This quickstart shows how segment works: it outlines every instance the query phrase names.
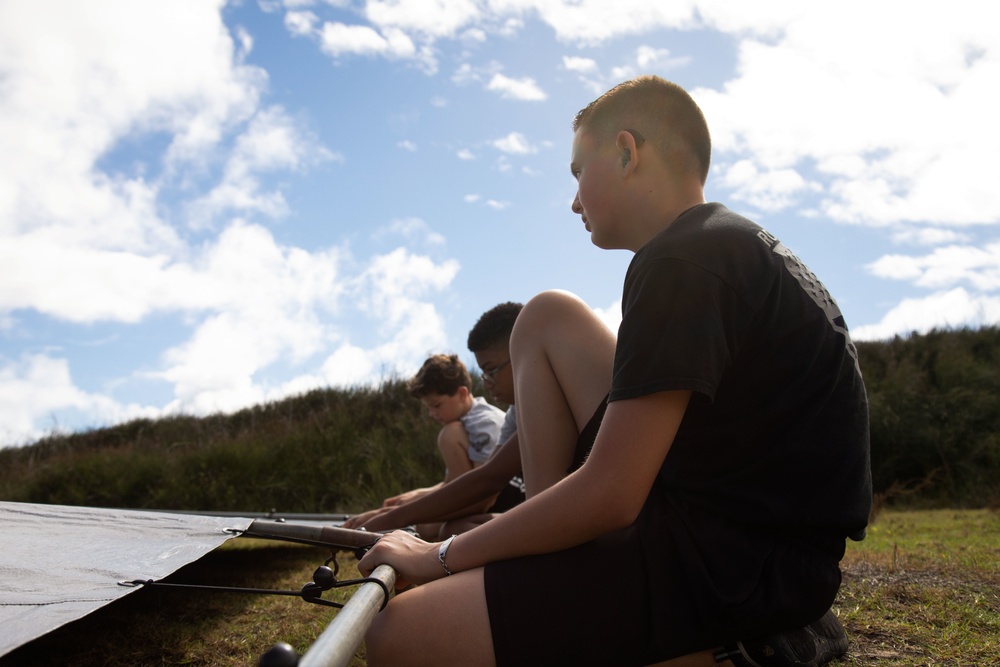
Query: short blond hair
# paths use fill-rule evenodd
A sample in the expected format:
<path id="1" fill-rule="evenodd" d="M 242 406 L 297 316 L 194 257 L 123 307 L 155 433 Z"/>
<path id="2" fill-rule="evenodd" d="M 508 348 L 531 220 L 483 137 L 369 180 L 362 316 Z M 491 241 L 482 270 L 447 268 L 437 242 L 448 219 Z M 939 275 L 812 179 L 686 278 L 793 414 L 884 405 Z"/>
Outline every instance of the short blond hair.
<path id="1" fill-rule="evenodd" d="M 578 112 L 573 122 L 574 133 L 583 127 L 599 141 L 614 140 L 620 130 L 633 130 L 654 146 L 662 158 L 668 159 L 672 149 L 682 146 L 685 158 L 683 167 L 694 171 L 699 175 L 702 185 L 706 182 L 711 160 L 711 141 L 707 122 L 701 110 L 687 91 L 678 85 L 654 75 L 644 75 L 623 82 L 609 90 Z"/>

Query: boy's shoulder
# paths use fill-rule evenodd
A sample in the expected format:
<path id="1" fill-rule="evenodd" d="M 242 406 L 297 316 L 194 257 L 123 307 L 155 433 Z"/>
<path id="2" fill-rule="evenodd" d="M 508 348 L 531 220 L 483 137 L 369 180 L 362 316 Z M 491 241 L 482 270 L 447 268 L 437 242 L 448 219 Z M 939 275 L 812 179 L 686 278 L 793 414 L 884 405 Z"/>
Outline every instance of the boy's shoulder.
<path id="1" fill-rule="evenodd" d="M 498 420 L 501 424 L 506 416 L 505 411 L 487 402 L 483 396 L 475 396 L 469 409 L 461 418 L 462 422 L 471 421 L 489 421 L 494 422 Z"/>
<path id="2" fill-rule="evenodd" d="M 488 458 L 499 443 L 499 436 L 506 417 L 505 412 L 488 403 L 483 397 L 474 397 L 473 405 L 460 420 L 466 431 L 469 441 L 469 457 L 475 462 L 483 462 Z"/>

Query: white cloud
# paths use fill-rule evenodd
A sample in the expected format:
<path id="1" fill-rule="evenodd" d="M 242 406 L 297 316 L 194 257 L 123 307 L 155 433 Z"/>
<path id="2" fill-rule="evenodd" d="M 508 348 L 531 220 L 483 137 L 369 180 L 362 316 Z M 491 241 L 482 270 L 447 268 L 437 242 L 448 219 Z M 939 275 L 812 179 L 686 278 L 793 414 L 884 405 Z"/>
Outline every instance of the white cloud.
<path id="1" fill-rule="evenodd" d="M 971 294 L 961 287 L 944 292 L 938 292 L 923 298 L 912 298 L 904 299 L 887 313 L 878 323 L 851 328 L 851 337 L 856 340 L 885 340 L 899 334 L 907 334 L 911 332 L 924 333 L 936 329 L 970 326 L 1000 325 L 1000 296 Z"/>
<path id="2" fill-rule="evenodd" d="M 409 0 L 405 3 L 394 0 L 369 0 L 365 4 L 365 15 L 374 24 L 383 28 L 393 28 L 405 31 L 411 31 L 424 36 L 435 38 L 454 36 L 460 29 L 477 19 L 481 15 L 476 3 L 472 0 Z"/>
<path id="3" fill-rule="evenodd" d="M 412 254 L 400 248 L 385 255 L 375 257 L 358 279 L 353 282 L 353 297 L 358 309 L 379 324 L 379 332 L 384 342 L 370 347 L 367 353 L 371 368 L 379 368 L 383 371 L 406 367 L 407 360 L 421 359 L 445 345 L 444 323 L 433 304 L 426 300 L 430 294 L 448 288 L 460 269 L 458 261 L 450 260 L 437 264 L 426 257 Z"/>
<path id="4" fill-rule="evenodd" d="M 403 140 L 399 142 L 398 141 L 397 146 L 405 150 L 412 152 L 417 152 L 417 144 L 410 140 Z"/>
<path id="5" fill-rule="evenodd" d="M 525 77 L 518 79 L 513 79 L 497 72 L 486 86 L 487 90 L 499 92 L 502 98 L 526 101 L 542 101 L 547 99 L 547 95 L 531 77 Z"/>
<path id="6" fill-rule="evenodd" d="M 0 99 L 0 131 L 5 143 L 5 158 L 0 167 L 0 253 L 5 270 L 0 273 L 0 312 L 28 308 L 56 318 L 77 322 L 112 321 L 134 322 L 156 309 L 188 309 L 189 305 L 177 286 L 189 284 L 190 269 L 179 262 L 190 250 L 175 229 L 162 217 L 165 190 L 178 188 L 178 174 L 191 163 L 202 174 L 222 139 L 249 123 L 249 131 L 237 139 L 227 178 L 247 184 L 252 173 L 265 169 L 294 167 L 305 159 L 290 150 L 291 125 L 276 109 L 255 113 L 266 76 L 260 69 L 239 65 L 233 42 L 219 18 L 220 3 L 178 1 L 166 9 L 110 0 L 84 7 L 73 4 L 52 12 L 46 2 L 8 2 L 0 6 L 0 79 L 5 80 L 5 93 Z M 143 134 L 161 134 L 170 142 L 165 152 L 152 156 L 165 168 L 158 180 L 146 180 L 142 163 L 130 173 L 102 171 L 98 162 L 121 141 Z M 174 34 L 185 34 L 184 49 L 175 49 Z M 197 182 L 180 182 L 181 188 L 197 192 Z M 163 52 L 171 54 L 169 66 L 164 66 Z"/>
<path id="7" fill-rule="evenodd" d="M 590 73 L 597 71 L 597 64 L 595 60 L 589 58 L 574 56 L 563 56 L 563 67 L 569 71 L 584 73 Z"/>
<path id="8" fill-rule="evenodd" d="M 206 312 L 188 341 L 167 351 L 164 356 L 165 369 L 152 375 L 173 384 L 176 399 L 166 409 L 200 413 L 231 409 L 262 399 L 264 389 L 254 384 L 254 374 L 284 357 L 295 363 L 321 351 L 332 335 L 323 317 L 336 311 L 345 288 L 338 274 L 342 258 L 337 251 L 310 253 L 297 249 L 278 246 L 268 231 L 258 226 L 235 225 L 224 232 L 199 263 L 200 272 L 197 287 L 205 300 Z"/>
<path id="9" fill-rule="evenodd" d="M 346 54 L 365 55 L 382 55 L 393 58 L 411 58 L 416 56 L 418 52 L 414 43 L 405 33 L 397 29 L 389 29 L 381 33 L 368 26 L 358 25 L 348 25 L 337 22 L 326 22 L 320 30 L 321 48 L 323 52 L 335 57 Z"/>
<path id="10" fill-rule="evenodd" d="M 1000 222 L 1000 191 L 991 184 L 992 158 L 1000 149 L 1000 132 L 983 132 L 1000 114 L 1000 100 L 993 92 L 1000 73 L 1000 33 L 985 28 L 1000 19 L 1000 9 L 984 3 L 959 2 L 943 13 L 901 2 L 883 2 L 873 6 L 856 0 L 835 6 L 809 5 L 808 11 L 789 7 L 773 21 L 761 21 L 763 12 L 730 12 L 722 23 L 722 8 L 704 8 L 705 19 L 735 31 L 740 28 L 752 31 L 741 37 L 736 77 L 719 90 L 693 90 L 708 116 L 719 161 L 751 160 L 762 174 L 781 169 L 818 173 L 830 183 L 819 204 L 823 213 L 839 221 L 885 226 L 903 222 L 941 226 Z M 855 21 L 858 12 L 866 12 L 866 21 Z M 893 39 L 884 39 L 890 25 Z"/>
<path id="11" fill-rule="evenodd" d="M 494 0 L 490 6 L 499 12 L 506 11 L 525 13 L 533 11 L 555 30 L 557 38 L 562 41 L 582 45 L 594 45 L 610 39 L 624 35 L 635 34 L 659 27 L 695 27 L 697 23 L 695 12 L 696 2 L 650 2 L 646 0 L 618 0 L 612 3 L 605 0 L 592 0 L 541 2 L 534 0 Z"/>
<path id="12" fill-rule="evenodd" d="M 983 247 L 961 246 L 949 246 L 935 249 L 931 254 L 921 257 L 894 255 L 883 256 L 868 266 L 868 270 L 874 275 L 884 278 L 909 281 L 918 286 L 937 289 L 954 286 L 963 283 L 982 291 L 1000 291 L 1000 243 L 992 243 Z"/>
<path id="13" fill-rule="evenodd" d="M 467 161 L 476 159 L 475 154 L 471 150 L 467 149 L 460 149 L 456 154 L 457 157 L 462 160 Z"/>
<path id="14" fill-rule="evenodd" d="M 217 4 L 194 0 L 163 6 L 142 6 L 126 1 L 62 6 L 56 11 L 43 2 L 7 2 L 0 5 L 0 76 L 4 81 L 4 94 L 0 99 L 0 132 L 4 138 L 4 159 L 0 167 L 0 234 L 43 233 L 62 244 L 143 251 L 178 243 L 174 231 L 157 216 L 156 201 L 161 184 L 145 181 L 140 172 L 129 176 L 98 172 L 93 165 L 121 139 L 134 132 L 163 132 L 172 137 L 165 161 L 169 168 L 182 161 L 199 160 L 217 143 L 225 131 L 252 115 L 267 77 L 262 70 L 234 63 L 234 44 L 220 20 Z M 185 49 L 174 49 L 176 33 L 185 34 Z M 164 64 L 163 53 L 172 53 L 168 67 Z"/>
<path id="15" fill-rule="evenodd" d="M 315 30 L 319 19 L 316 14 L 310 11 L 290 11 L 285 14 L 284 23 L 286 27 L 292 35 L 301 36 L 311 35 Z"/>
<path id="16" fill-rule="evenodd" d="M 485 203 L 489 207 L 495 210 L 504 210 L 510 206 L 510 202 L 492 199 L 488 199 Z"/>
<path id="17" fill-rule="evenodd" d="M 656 67 L 661 63 L 670 59 L 670 53 L 669 49 L 659 49 L 644 45 L 639 47 L 636 52 L 636 61 L 639 67 L 647 71 Z"/>
<path id="18" fill-rule="evenodd" d="M 477 28 L 472 28 L 463 32 L 460 36 L 462 41 L 477 44 L 481 44 L 487 41 L 487 34 L 484 30 Z"/>
<path id="19" fill-rule="evenodd" d="M 530 143 L 524 135 L 518 132 L 511 132 L 506 136 L 495 140 L 491 142 L 493 147 L 505 153 L 511 154 L 524 155 L 537 153 L 538 149 L 530 144 Z"/>
<path id="20" fill-rule="evenodd" d="M 258 174 L 279 170 L 299 170 L 308 165 L 331 159 L 343 160 L 326 149 L 291 120 L 280 106 L 261 111 L 253 117 L 245 132 L 237 138 L 235 147 L 225 167 L 222 182 L 204 197 L 193 203 L 190 210 L 191 224 L 197 227 L 209 224 L 214 217 L 226 212 L 235 211 L 243 214 L 255 212 L 271 217 L 282 217 L 290 211 L 282 194 L 278 191 L 262 192 Z"/>
<path id="21" fill-rule="evenodd" d="M 386 370 L 404 365 L 445 341 L 442 320 L 428 299 L 431 294 L 449 287 L 460 265 L 452 259 L 439 264 L 401 249 L 376 257 L 356 275 L 339 275 L 342 254 L 332 251 L 326 255 L 276 246 L 264 229 L 236 229 L 230 238 L 222 240 L 205 267 L 208 274 L 219 278 L 216 300 L 226 305 L 202 321 L 189 340 L 165 353 L 166 369 L 155 375 L 174 386 L 175 398 L 165 410 L 201 413 L 233 409 L 262 400 L 273 400 L 307 387 L 361 381 L 355 373 L 362 368 Z M 319 377 L 306 373 L 274 387 L 260 381 L 257 375 L 280 360 L 298 363 L 335 348 Z M 367 350 L 360 351 L 345 340 L 331 316 L 351 307 L 359 309 L 361 316 L 378 325 L 378 333 Z M 370 365 L 354 363 L 349 376 L 330 372 L 331 359 L 343 361 L 345 349 L 353 349 L 351 360 L 370 359 Z M 423 223 L 398 220 L 397 231 L 415 234 Z"/>
<path id="22" fill-rule="evenodd" d="M 444 236 L 432 230 L 426 222 L 419 218 L 410 217 L 393 220 L 388 226 L 377 231 L 373 237 L 377 239 L 383 239 L 391 235 L 398 235 L 412 242 L 419 242 L 431 245 L 444 245 L 446 241 Z"/>
<path id="23" fill-rule="evenodd" d="M 70 409 L 89 414 L 96 426 L 120 422 L 128 419 L 156 416 L 157 410 L 133 405 L 121 405 L 106 396 L 86 393 L 75 386 L 72 380 L 68 360 L 43 354 L 27 354 L 15 362 L 0 358 L 0 439 L 0 445 L 26 443 L 37 439 L 51 432 L 59 432 L 61 427 L 53 414 Z"/>
<path id="24" fill-rule="evenodd" d="M 452 82 L 458 85 L 462 85 L 479 80 L 479 75 L 469 63 L 463 63 L 456 69 L 451 78 Z"/>
<path id="25" fill-rule="evenodd" d="M 576 73 L 578 81 L 596 97 L 622 81 L 639 75 L 652 73 L 669 77 L 669 71 L 689 65 L 692 61 L 690 57 L 672 57 L 669 49 L 657 48 L 646 45 L 641 45 L 635 49 L 633 59 L 617 66 L 613 66 L 606 72 L 602 72 L 597 62 L 591 58 L 563 56 L 563 67 L 568 71 Z"/>
<path id="26" fill-rule="evenodd" d="M 892 235 L 893 242 L 901 244 L 912 244 L 930 246 L 968 242 L 971 237 L 967 234 L 962 233 L 955 230 L 928 227 L 926 228 L 904 228 L 894 231 Z"/>
<path id="27" fill-rule="evenodd" d="M 806 182 L 800 174 L 793 169 L 773 169 L 762 173 L 750 159 L 743 159 L 717 170 L 722 172 L 722 182 L 731 189 L 733 198 L 738 201 L 744 201 L 765 212 L 776 212 L 789 208 L 798 202 L 804 194 L 821 190 L 821 185 Z"/>
<path id="28" fill-rule="evenodd" d="M 480 200 L 480 195 L 476 194 L 468 194 L 463 197 L 463 201 L 467 203 L 474 203 Z"/>
<path id="29" fill-rule="evenodd" d="M 317 386 L 327 385 L 340 386 L 352 386 L 366 383 L 377 371 L 380 364 L 378 357 L 368 350 L 349 344 L 344 344 L 325 360 L 321 368 L 321 376 L 315 379 Z"/>

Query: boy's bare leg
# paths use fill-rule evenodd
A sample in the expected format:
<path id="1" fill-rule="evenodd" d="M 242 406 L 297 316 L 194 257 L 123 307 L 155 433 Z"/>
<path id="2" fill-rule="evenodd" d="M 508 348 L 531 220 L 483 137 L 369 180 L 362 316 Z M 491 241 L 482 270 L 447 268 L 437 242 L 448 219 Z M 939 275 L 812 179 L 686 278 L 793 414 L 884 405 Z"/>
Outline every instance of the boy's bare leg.
<path id="1" fill-rule="evenodd" d="M 444 425 L 439 432 L 437 446 L 445 465 L 444 483 L 450 482 L 462 474 L 472 469 L 473 465 L 468 456 L 468 437 L 463 425 L 459 420 Z M 424 540 L 433 541 L 439 539 L 443 524 L 439 522 L 416 525 L 417 532 Z"/>
<path id="2" fill-rule="evenodd" d="M 482 568 L 458 573 L 409 590 L 395 597 L 387 607 L 377 615 L 366 637 L 366 656 L 369 667 L 388 666 L 392 667 L 458 665 L 473 667 L 492 667 L 495 663 L 483 578 Z"/>
<path id="3" fill-rule="evenodd" d="M 581 299 L 567 292 L 551 291 L 536 296 L 525 305 L 518 317 L 510 339 L 510 346 L 518 413 L 518 431 L 526 491 L 529 498 L 562 479 L 570 465 L 578 436 L 610 389 L 616 337 Z"/>
<path id="4" fill-rule="evenodd" d="M 459 420 L 444 425 L 439 432 L 437 440 L 437 446 L 446 467 L 445 471 L 444 484 L 449 482 L 472 469 L 473 465 L 468 456 L 469 440 L 464 426 Z"/>

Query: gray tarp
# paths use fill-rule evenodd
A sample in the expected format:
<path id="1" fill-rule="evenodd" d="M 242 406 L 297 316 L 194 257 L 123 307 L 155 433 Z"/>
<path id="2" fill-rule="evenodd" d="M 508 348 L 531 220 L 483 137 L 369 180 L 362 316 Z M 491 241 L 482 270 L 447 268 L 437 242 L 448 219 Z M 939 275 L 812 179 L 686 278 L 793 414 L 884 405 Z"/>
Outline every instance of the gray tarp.
<path id="1" fill-rule="evenodd" d="M 20 646 L 137 589 L 120 586 L 116 582 L 162 578 L 211 551 L 233 536 L 225 529 L 245 530 L 253 520 L 239 517 L 220 517 L 52 505 L 0 502 L 0 657 Z"/>

